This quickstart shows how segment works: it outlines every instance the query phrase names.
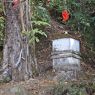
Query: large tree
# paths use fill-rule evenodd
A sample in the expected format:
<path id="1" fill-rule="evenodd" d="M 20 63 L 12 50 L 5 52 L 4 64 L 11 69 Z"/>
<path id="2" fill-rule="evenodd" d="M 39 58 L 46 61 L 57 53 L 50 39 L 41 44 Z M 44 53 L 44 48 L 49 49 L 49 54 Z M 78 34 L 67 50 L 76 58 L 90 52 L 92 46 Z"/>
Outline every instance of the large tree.
<path id="1" fill-rule="evenodd" d="M 27 79 L 32 76 L 32 63 L 33 63 L 31 55 L 31 47 L 29 45 L 28 37 L 22 34 L 22 32 L 27 32 L 32 28 L 31 24 L 29 10 L 30 12 L 29 1 L 30 0 L 4 0 L 4 4 L 6 17 L 5 34 L 4 46 L 3 55 L 3 74 L 4 78 L 8 77 L 10 76 L 12 80 L 16 81 L 23 80 Z"/>

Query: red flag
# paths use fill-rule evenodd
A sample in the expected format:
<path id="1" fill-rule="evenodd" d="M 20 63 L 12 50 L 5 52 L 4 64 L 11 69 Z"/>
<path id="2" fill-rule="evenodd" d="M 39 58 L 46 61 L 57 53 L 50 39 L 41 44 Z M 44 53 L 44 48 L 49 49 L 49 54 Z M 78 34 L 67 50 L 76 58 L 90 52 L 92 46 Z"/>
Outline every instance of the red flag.
<path id="1" fill-rule="evenodd" d="M 70 15 L 68 11 L 67 10 L 63 10 L 62 13 L 62 15 L 63 21 L 67 21 L 69 19 Z"/>

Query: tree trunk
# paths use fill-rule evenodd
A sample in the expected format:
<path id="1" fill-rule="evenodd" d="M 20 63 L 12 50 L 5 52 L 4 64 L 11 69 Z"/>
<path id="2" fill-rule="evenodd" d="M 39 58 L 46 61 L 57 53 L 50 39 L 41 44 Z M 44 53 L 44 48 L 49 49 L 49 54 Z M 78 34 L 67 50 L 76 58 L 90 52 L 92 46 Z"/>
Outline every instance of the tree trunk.
<path id="1" fill-rule="evenodd" d="M 32 66 L 33 62 L 31 58 L 32 58 L 31 55 L 31 47 L 29 45 L 28 41 L 28 37 L 24 35 L 22 35 L 23 27 L 24 29 L 24 31 L 28 32 L 30 26 L 30 22 L 28 17 L 29 15 L 27 14 L 29 14 L 28 10 L 29 6 L 27 6 L 28 2 L 28 0 L 24 1 L 26 2 L 20 3 L 14 8 L 12 5 L 12 2 L 5 2 L 6 21 L 6 27 L 5 36 L 5 40 L 3 54 L 3 68 L 4 70 L 3 75 L 4 77 L 9 76 L 10 76 L 13 81 L 18 81 L 27 79 L 32 76 Z M 20 8 L 22 7 L 23 8 L 22 11 L 23 14 L 21 16 L 21 12 Z M 23 23 L 22 21 L 23 19 Z"/>

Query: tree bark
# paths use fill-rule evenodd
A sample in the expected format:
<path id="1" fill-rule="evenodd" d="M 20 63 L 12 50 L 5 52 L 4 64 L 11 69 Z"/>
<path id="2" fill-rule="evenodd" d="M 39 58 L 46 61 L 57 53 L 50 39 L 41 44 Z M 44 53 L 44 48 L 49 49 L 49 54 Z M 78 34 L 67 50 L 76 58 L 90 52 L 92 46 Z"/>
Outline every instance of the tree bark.
<path id="1" fill-rule="evenodd" d="M 27 79 L 32 76 L 32 65 L 33 63 L 31 55 L 31 47 L 29 45 L 28 41 L 28 37 L 24 35 L 22 35 L 23 27 L 24 29 L 24 31 L 28 32 L 28 29 L 29 31 L 31 25 L 30 25 L 29 12 L 28 10 L 29 6 L 27 6 L 27 5 L 29 1 L 27 0 L 25 2 L 20 4 L 20 3 L 14 8 L 13 9 L 12 2 L 5 2 L 6 21 L 6 27 L 5 36 L 5 40 L 3 54 L 3 68 L 4 70 L 3 75 L 4 77 L 9 76 L 10 76 L 13 81 L 18 81 Z M 20 9 L 22 6 L 22 13 L 23 13 L 21 17 L 21 13 Z M 22 18 L 23 22 L 21 20 Z"/>

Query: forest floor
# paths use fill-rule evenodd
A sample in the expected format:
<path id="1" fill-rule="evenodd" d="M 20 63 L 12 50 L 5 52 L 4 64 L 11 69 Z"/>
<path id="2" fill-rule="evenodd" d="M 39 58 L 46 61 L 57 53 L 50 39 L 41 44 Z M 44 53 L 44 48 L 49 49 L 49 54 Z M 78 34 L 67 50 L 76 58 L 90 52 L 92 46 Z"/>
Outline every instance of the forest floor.
<path id="1" fill-rule="evenodd" d="M 51 95 L 50 92 L 51 94 L 50 90 L 52 90 L 53 86 L 56 85 L 57 82 L 43 79 L 39 80 L 40 79 L 28 79 L 30 80 L 19 82 L 13 82 L 0 84 L 0 95 Z"/>

